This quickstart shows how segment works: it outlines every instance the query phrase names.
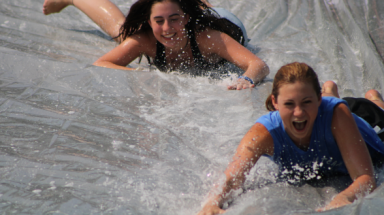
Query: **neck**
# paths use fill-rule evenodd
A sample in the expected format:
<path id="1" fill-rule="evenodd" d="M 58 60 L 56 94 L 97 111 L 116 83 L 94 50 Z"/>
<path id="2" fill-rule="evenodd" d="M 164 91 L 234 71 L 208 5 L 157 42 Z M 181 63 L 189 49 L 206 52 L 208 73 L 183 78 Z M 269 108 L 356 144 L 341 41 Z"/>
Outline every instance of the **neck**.
<path id="1" fill-rule="evenodd" d="M 169 48 L 165 47 L 165 50 L 170 54 L 175 53 L 179 53 L 184 52 L 187 48 L 189 44 L 189 39 L 188 37 L 184 37 L 183 39 L 184 40 L 180 42 L 179 45 L 175 46 L 176 47 Z"/>
<path id="2" fill-rule="evenodd" d="M 307 151 L 308 147 L 309 149 L 310 142 L 310 138 L 296 139 L 295 140 L 291 138 L 295 145 L 299 148 L 305 151 Z"/>

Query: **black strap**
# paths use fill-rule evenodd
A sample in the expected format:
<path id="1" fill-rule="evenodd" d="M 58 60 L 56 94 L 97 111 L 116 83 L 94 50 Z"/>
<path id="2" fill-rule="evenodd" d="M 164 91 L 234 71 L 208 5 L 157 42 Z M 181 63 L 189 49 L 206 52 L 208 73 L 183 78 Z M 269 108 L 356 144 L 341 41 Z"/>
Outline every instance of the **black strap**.
<path id="1" fill-rule="evenodd" d="M 368 99 L 362 98 L 345 97 L 343 100 L 347 101 L 348 104 L 350 108 L 351 112 L 362 118 L 367 122 L 374 128 L 376 126 L 380 127 L 382 130 L 384 127 L 384 111 L 374 103 Z M 379 134 L 378 134 L 381 139 L 384 140 L 384 132 Z"/>
<path id="2" fill-rule="evenodd" d="M 223 59 L 217 63 L 213 64 L 206 61 L 202 55 L 197 44 L 194 32 L 190 31 L 188 35 L 191 47 L 194 63 L 194 71 L 193 69 L 194 74 L 191 75 L 203 75 L 201 74 L 205 69 L 210 68 L 216 68 L 221 65 L 228 61 L 224 60 L 226 59 Z M 165 49 L 164 45 L 157 41 L 156 46 L 156 56 L 153 63 L 160 71 L 164 72 L 168 70 L 166 63 Z"/>
<path id="3" fill-rule="evenodd" d="M 163 72 L 167 71 L 166 63 L 165 52 L 165 47 L 161 43 L 157 41 L 156 44 L 156 55 L 153 63 L 159 70 Z"/>
<path id="4" fill-rule="evenodd" d="M 189 35 L 191 48 L 194 62 L 194 66 L 197 68 L 202 68 L 202 69 L 206 68 L 210 66 L 208 62 L 204 59 L 199 49 L 198 45 L 196 41 L 195 35 L 193 31 L 191 31 Z"/>

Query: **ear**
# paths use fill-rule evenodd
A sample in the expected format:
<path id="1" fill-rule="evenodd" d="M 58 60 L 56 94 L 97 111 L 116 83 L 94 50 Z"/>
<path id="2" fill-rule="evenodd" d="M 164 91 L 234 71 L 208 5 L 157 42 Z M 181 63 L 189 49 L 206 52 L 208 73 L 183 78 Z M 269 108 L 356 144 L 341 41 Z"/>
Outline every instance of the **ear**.
<path id="1" fill-rule="evenodd" d="M 185 19 L 185 23 L 188 23 L 190 19 L 190 18 L 189 14 L 185 14 L 184 19 Z"/>
<path id="2" fill-rule="evenodd" d="M 277 100 L 274 95 L 271 95 L 272 105 L 274 106 L 275 110 L 278 110 L 278 105 Z"/>

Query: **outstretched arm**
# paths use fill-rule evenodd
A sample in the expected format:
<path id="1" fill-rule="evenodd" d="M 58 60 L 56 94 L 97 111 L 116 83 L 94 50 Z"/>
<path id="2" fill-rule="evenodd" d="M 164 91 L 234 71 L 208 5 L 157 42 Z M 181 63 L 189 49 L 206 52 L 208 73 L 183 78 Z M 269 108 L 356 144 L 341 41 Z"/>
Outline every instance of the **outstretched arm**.
<path id="1" fill-rule="evenodd" d="M 251 128 L 246 134 L 241 141 L 231 162 L 227 168 L 225 172 L 226 179 L 218 194 L 211 195 L 201 211 L 200 210 L 199 215 L 205 215 L 220 214 L 226 212 L 221 209 L 224 202 L 228 197 L 231 190 L 235 190 L 239 188 L 245 182 L 246 175 L 259 159 L 261 155 L 266 154 L 273 155 L 273 138 L 267 130 L 262 124 L 257 123 L 251 127 Z"/>
<path id="2" fill-rule="evenodd" d="M 257 83 L 264 79 L 269 73 L 269 67 L 259 58 L 246 48 L 232 38 L 226 34 L 218 31 L 212 30 L 206 30 L 208 31 L 201 32 L 198 39 L 199 44 L 199 48 L 204 56 L 208 56 L 213 53 L 214 53 L 234 64 L 245 71 L 242 75 L 249 78 L 255 83 L 251 84 L 248 80 L 242 78 L 238 79 L 236 83 L 228 87 L 228 89 L 233 90 L 239 90 L 254 87 L 256 83 Z"/>
<path id="3" fill-rule="evenodd" d="M 150 37 L 144 34 L 136 34 L 126 39 L 119 45 L 101 57 L 93 63 L 93 65 L 115 69 L 134 70 L 134 68 L 125 67 L 138 57 L 144 54 L 151 56 L 155 53 L 153 45 L 157 43 L 152 41 Z"/>
<path id="4" fill-rule="evenodd" d="M 353 117 L 348 107 L 344 104 L 340 104 L 334 108 L 334 114 L 332 122 L 333 133 L 343 158 L 344 162 L 353 181 L 351 185 L 343 191 L 336 195 L 328 205 L 323 208 L 319 209 L 319 211 L 340 207 L 352 203 L 357 197 L 357 195 L 365 195 L 375 189 L 376 185 L 373 173 L 373 167 L 370 155 L 365 142 L 360 133 Z"/>

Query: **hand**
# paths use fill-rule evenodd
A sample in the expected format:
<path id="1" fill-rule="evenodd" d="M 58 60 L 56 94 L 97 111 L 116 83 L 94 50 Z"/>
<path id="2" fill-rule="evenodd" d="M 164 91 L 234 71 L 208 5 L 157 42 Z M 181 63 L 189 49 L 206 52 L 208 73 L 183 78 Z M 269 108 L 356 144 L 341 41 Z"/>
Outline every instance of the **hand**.
<path id="1" fill-rule="evenodd" d="M 229 91 L 230 90 L 239 90 L 244 89 L 251 88 L 255 87 L 255 85 L 250 83 L 249 81 L 245 80 L 246 79 L 239 78 L 235 83 L 227 87 Z"/>
<path id="2" fill-rule="evenodd" d="M 352 202 L 348 200 L 347 196 L 346 196 L 342 194 L 337 194 L 328 205 L 322 208 L 318 208 L 316 211 L 320 212 L 341 207 L 352 203 Z"/>
<path id="3" fill-rule="evenodd" d="M 222 209 L 215 204 L 214 205 L 207 203 L 209 204 L 206 204 L 203 208 L 197 215 L 212 215 L 221 214 L 225 213 L 225 210 Z"/>

